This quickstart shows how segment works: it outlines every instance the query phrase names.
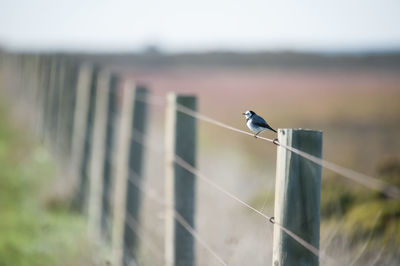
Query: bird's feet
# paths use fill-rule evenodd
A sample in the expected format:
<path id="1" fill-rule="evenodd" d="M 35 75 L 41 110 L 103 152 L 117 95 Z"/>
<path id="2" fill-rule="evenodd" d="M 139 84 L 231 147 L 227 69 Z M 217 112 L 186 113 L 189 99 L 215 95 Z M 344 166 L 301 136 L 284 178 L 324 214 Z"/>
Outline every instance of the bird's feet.
<path id="1" fill-rule="evenodd" d="M 275 138 L 275 140 L 274 138 L 272 142 L 274 143 L 274 144 L 279 146 L 279 142 L 277 138 Z"/>

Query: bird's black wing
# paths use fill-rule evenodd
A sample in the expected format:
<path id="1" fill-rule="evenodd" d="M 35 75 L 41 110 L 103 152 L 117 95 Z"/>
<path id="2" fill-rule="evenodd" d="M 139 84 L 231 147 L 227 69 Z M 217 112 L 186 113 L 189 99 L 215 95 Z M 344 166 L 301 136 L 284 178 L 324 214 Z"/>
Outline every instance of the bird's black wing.
<path id="1" fill-rule="evenodd" d="M 267 123 L 263 118 L 259 117 L 257 118 L 259 119 L 252 119 L 252 123 L 257 126 L 263 127 L 271 130 L 275 132 L 276 133 L 277 131 L 275 130 L 267 124 Z"/>

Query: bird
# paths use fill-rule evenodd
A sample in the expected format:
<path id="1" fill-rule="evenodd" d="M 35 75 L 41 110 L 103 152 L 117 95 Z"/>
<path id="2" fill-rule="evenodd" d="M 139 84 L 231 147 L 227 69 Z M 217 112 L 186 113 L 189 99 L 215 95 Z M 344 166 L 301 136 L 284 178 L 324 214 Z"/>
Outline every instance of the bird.
<path id="1" fill-rule="evenodd" d="M 244 113 L 242 113 L 246 118 L 246 123 L 248 127 L 251 131 L 255 132 L 257 133 L 253 136 L 257 139 L 257 135 L 267 129 L 277 133 L 277 131 L 268 125 L 268 123 L 261 117 L 254 112 L 254 111 L 249 110 Z"/>

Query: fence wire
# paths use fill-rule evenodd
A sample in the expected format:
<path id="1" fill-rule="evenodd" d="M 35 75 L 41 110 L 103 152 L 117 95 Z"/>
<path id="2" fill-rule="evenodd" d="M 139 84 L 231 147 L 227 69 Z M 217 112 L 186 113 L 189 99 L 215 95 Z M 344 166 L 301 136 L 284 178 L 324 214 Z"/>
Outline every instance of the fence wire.
<path id="1" fill-rule="evenodd" d="M 268 142 L 273 143 L 294 153 L 323 167 L 332 171 L 340 175 L 364 186 L 377 191 L 391 198 L 400 199 L 400 188 L 394 185 L 376 178 L 356 171 L 339 165 L 334 163 L 317 157 L 293 147 L 282 144 L 276 139 L 267 138 L 258 135 L 256 136 L 252 133 L 239 129 L 222 122 L 181 105 L 177 103 L 175 105 L 176 110 L 180 112 L 203 121 L 214 125 L 223 128 L 239 133 L 254 137 Z M 162 98 L 158 97 L 151 98 L 153 99 L 136 98 L 137 100 L 158 106 L 164 106 L 165 102 Z"/>
<path id="2" fill-rule="evenodd" d="M 232 131 L 252 136 L 258 139 L 273 143 L 317 164 L 338 174 L 354 181 L 371 189 L 377 190 L 382 193 L 391 198 L 398 199 L 400 198 L 400 189 L 394 185 L 388 183 L 378 179 L 358 172 L 353 170 L 314 156 L 310 154 L 290 146 L 284 145 L 278 142 L 277 140 L 254 135 L 254 134 L 233 127 L 197 112 L 189 109 L 181 105 L 176 104 L 176 110 L 198 119 Z"/>
<path id="3" fill-rule="evenodd" d="M 184 218 L 182 215 L 180 215 L 174 208 L 174 217 L 177 222 L 182 225 L 183 228 L 192 235 L 195 240 L 202 246 L 222 265 L 226 266 L 228 265 L 211 247 L 198 233 Z M 132 173 L 129 177 L 129 181 L 145 194 L 149 198 L 155 202 L 165 207 L 168 207 L 164 200 L 157 196 L 157 193 L 144 186 L 143 183 L 139 182 L 136 175 Z"/>
<path id="4" fill-rule="evenodd" d="M 323 260 L 335 261 L 335 260 L 309 243 L 293 232 L 279 223 L 275 222 L 274 217 L 265 214 L 248 204 L 219 185 L 214 182 L 209 178 L 203 174 L 197 169 L 193 167 L 187 162 L 177 155 L 175 153 L 174 158 L 174 162 L 193 174 L 208 184 L 243 206 L 251 210 L 264 218 L 268 221 L 280 228 L 283 231 L 305 248 L 311 252 L 316 256 Z M 132 131 L 132 139 L 144 146 L 149 148 L 156 152 L 160 153 L 165 154 L 165 150 L 160 148 L 158 145 L 153 145 L 146 136 L 141 133 L 137 131 Z"/>

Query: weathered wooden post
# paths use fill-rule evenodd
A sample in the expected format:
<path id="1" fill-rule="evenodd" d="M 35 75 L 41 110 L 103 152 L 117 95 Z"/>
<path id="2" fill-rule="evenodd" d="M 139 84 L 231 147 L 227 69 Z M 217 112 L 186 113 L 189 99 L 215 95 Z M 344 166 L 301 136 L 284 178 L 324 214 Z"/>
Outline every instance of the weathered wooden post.
<path id="1" fill-rule="evenodd" d="M 60 71 L 60 76 L 59 85 L 60 89 L 58 101 L 58 110 L 57 133 L 57 144 L 58 152 L 62 157 L 64 159 L 69 159 L 71 150 L 71 138 L 72 132 L 71 130 L 73 121 L 73 113 L 75 106 L 75 98 L 76 82 L 75 67 L 72 63 L 70 59 L 64 59 L 61 66 Z"/>
<path id="2" fill-rule="evenodd" d="M 77 75 L 75 108 L 73 110 L 73 123 L 72 127 L 71 148 L 72 149 L 71 154 L 70 168 L 71 174 L 70 172 L 71 177 L 78 177 L 80 173 L 81 164 L 83 160 L 84 149 L 85 141 L 85 134 L 87 119 L 89 108 L 90 86 L 92 71 L 92 67 L 86 64 L 80 64 L 77 71 L 78 71 Z"/>
<path id="3" fill-rule="evenodd" d="M 55 129 L 55 146 L 59 159 L 64 159 L 66 155 L 65 150 L 65 142 L 66 134 L 65 136 L 66 115 L 66 111 L 68 107 L 67 104 L 66 97 L 68 92 L 67 83 L 67 62 L 66 58 L 61 58 L 60 63 L 58 76 L 57 87 L 58 93 L 56 102 L 57 108 Z"/>
<path id="4" fill-rule="evenodd" d="M 49 145 L 51 141 L 51 137 L 53 108 L 53 103 L 54 99 L 56 79 L 57 65 L 57 60 L 56 56 L 51 56 L 49 60 L 48 76 L 46 86 L 45 95 L 44 93 L 45 99 L 45 105 L 46 103 L 44 114 L 43 121 L 44 119 L 44 134 L 43 136 L 46 144 Z"/>
<path id="5" fill-rule="evenodd" d="M 27 102 L 27 113 L 30 117 L 30 126 L 36 134 L 37 130 L 38 120 L 38 109 L 35 101 L 38 89 L 38 77 L 39 55 L 31 55 L 26 58 L 26 64 L 25 68 L 26 68 L 24 87 L 25 87 Z"/>
<path id="6" fill-rule="evenodd" d="M 123 87 L 123 94 L 118 125 L 118 129 L 116 135 L 116 149 L 114 154 L 113 152 L 114 159 L 113 168 L 112 170 L 114 178 L 113 191 L 113 208 L 112 231 L 112 266 L 118 266 L 122 265 L 123 251 L 123 240 L 125 221 L 126 188 L 129 160 L 129 145 L 131 137 L 131 129 L 132 131 L 131 123 L 133 115 L 133 103 L 134 94 L 133 85 L 129 82 L 125 81 Z"/>
<path id="7" fill-rule="evenodd" d="M 321 158 L 322 154 L 322 132 L 318 131 L 298 129 L 279 129 L 278 134 L 278 139 L 282 146 L 278 146 L 277 155 L 276 181 L 275 194 L 275 222 L 293 232 L 317 249 L 319 248 L 320 226 L 320 201 L 321 179 L 321 166 L 314 163 L 284 148 L 284 146 L 290 146 Z M 289 266 L 293 265 L 306 266 L 314 266 L 319 265 L 319 258 L 281 230 L 279 226 L 275 225 L 274 230 L 273 253 L 273 266 Z"/>
<path id="8" fill-rule="evenodd" d="M 44 59 L 43 66 L 43 70 L 42 90 L 43 92 L 41 96 L 41 99 L 43 103 L 42 106 L 41 127 L 41 137 L 43 141 L 46 141 L 46 137 L 48 136 L 48 120 L 50 109 L 50 99 L 51 99 L 50 95 L 51 91 L 52 67 L 53 61 L 51 57 L 47 55 Z"/>
<path id="9" fill-rule="evenodd" d="M 68 74 L 67 83 L 67 93 L 65 102 L 67 103 L 66 109 L 67 107 L 66 115 L 65 120 L 66 118 L 65 133 L 65 144 L 64 146 L 69 159 L 72 160 L 72 157 L 73 131 L 77 99 L 78 77 L 79 69 L 78 65 L 74 62 L 70 62 L 67 74 Z"/>
<path id="10" fill-rule="evenodd" d="M 196 97 L 192 96 L 182 96 L 169 93 L 166 114 L 166 175 L 165 180 L 166 206 L 166 218 L 165 253 L 167 266 L 193 266 L 195 261 L 194 239 L 192 235 L 180 224 L 175 219 L 175 211 L 186 220 L 191 227 L 194 228 L 195 218 L 195 187 L 196 179 L 195 175 L 174 162 L 177 155 L 195 168 L 196 162 L 196 119 L 193 117 L 178 111 L 176 108 L 177 103 L 191 110 L 196 111 L 197 107 Z"/>
<path id="11" fill-rule="evenodd" d="M 130 134 L 135 136 L 130 139 L 129 170 L 128 175 L 133 176 L 132 178 L 136 178 L 137 182 L 141 183 L 143 177 L 144 153 L 144 149 L 143 145 L 144 141 L 142 137 L 146 134 L 147 120 L 147 101 L 148 92 L 147 88 L 141 85 L 137 85 L 135 89 L 133 113 L 131 124 L 132 129 Z M 127 185 L 126 208 L 126 213 L 136 221 L 140 223 L 139 215 L 141 204 L 141 192 L 132 182 L 128 182 Z M 134 231 L 129 226 L 127 222 L 125 223 L 124 242 L 124 261 L 137 261 L 137 251 L 139 239 Z"/>
<path id="12" fill-rule="evenodd" d="M 38 88 L 36 96 L 37 113 L 37 133 L 39 138 L 42 139 L 43 135 L 43 120 L 45 101 L 44 93 L 46 93 L 45 90 L 45 84 L 47 77 L 47 60 L 46 56 L 42 55 L 41 57 L 40 55 L 38 74 Z"/>
<path id="13" fill-rule="evenodd" d="M 51 110 L 50 116 L 50 133 L 51 141 L 50 143 L 54 152 L 55 148 L 56 150 L 57 144 L 57 139 L 58 119 L 59 119 L 58 115 L 60 111 L 59 101 L 61 92 L 61 87 L 62 83 L 60 82 L 63 78 L 63 61 L 61 57 L 56 57 L 56 61 L 55 68 L 52 90 L 52 97 L 51 102 L 52 102 L 50 110 Z"/>
<path id="14" fill-rule="evenodd" d="M 107 107 L 107 114 L 105 148 L 104 160 L 103 181 L 102 209 L 102 218 L 101 220 L 103 235 L 106 239 L 109 239 L 110 235 L 111 224 L 110 219 L 111 191 L 111 187 L 112 169 L 114 161 L 114 152 L 116 139 L 117 118 L 117 114 L 118 110 L 117 106 L 119 79 L 116 75 L 112 75 L 110 81 L 110 86 Z"/>
<path id="15" fill-rule="evenodd" d="M 101 221 L 103 181 L 104 160 L 105 150 L 105 144 L 108 102 L 110 83 L 109 85 L 110 77 L 110 73 L 106 70 L 102 70 L 98 76 L 96 98 L 93 125 L 92 143 L 90 152 L 89 185 L 90 183 L 89 195 L 88 218 L 88 224 L 89 234 L 93 240 L 99 241 L 101 238 Z"/>
<path id="16" fill-rule="evenodd" d="M 88 100 L 88 110 L 86 118 L 86 127 L 84 130 L 84 135 L 83 152 L 82 161 L 80 165 L 80 183 L 78 189 L 77 201 L 78 207 L 82 212 L 85 211 L 87 202 L 87 196 L 89 173 L 89 165 L 91 153 L 90 154 L 92 143 L 93 135 L 93 131 L 94 117 L 96 101 L 97 89 L 98 75 L 100 70 L 97 65 L 93 70 L 91 77 L 90 86 L 90 90 Z"/>

